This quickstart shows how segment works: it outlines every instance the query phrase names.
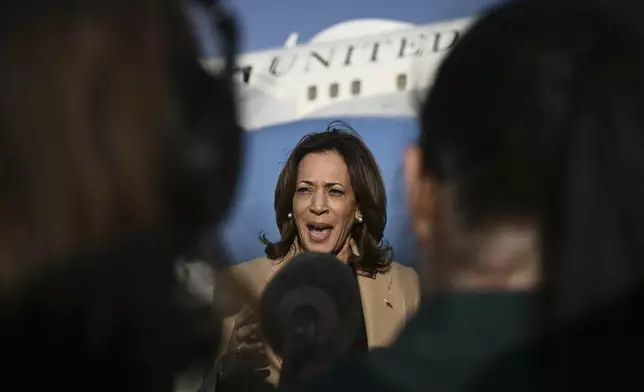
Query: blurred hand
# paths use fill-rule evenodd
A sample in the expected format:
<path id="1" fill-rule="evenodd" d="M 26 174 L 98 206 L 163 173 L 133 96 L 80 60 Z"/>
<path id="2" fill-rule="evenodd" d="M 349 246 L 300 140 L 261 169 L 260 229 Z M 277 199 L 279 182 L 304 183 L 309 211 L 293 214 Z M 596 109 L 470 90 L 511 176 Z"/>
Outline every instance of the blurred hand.
<path id="1" fill-rule="evenodd" d="M 261 331 L 254 311 L 248 310 L 242 312 L 235 320 L 235 328 L 232 334 L 228 351 L 221 360 L 220 369 L 220 377 L 225 383 L 247 382 L 251 379 L 265 379 L 269 374 L 265 345 L 261 337 Z"/>

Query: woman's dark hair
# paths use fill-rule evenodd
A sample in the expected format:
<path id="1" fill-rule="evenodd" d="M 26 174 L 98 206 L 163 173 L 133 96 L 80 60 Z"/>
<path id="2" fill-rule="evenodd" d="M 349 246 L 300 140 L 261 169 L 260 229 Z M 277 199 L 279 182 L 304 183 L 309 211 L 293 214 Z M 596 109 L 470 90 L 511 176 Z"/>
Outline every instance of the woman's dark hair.
<path id="1" fill-rule="evenodd" d="M 426 173 L 437 181 L 454 184 L 456 191 L 456 209 L 469 227 L 478 227 L 490 221 L 531 221 L 538 225 L 541 241 L 544 293 L 547 300 L 547 319 L 551 326 L 566 324 L 640 288 L 644 280 L 644 182 L 644 45 L 641 36 L 616 14 L 589 5 L 550 1 L 517 1 L 494 9 L 477 21 L 443 62 L 421 113 L 422 133 L 420 140 Z M 642 313 L 644 309 L 638 308 L 608 321 L 618 322 Z"/>
<path id="2" fill-rule="evenodd" d="M 288 214 L 292 212 L 293 198 L 296 188 L 298 168 L 301 161 L 308 154 L 318 152 L 335 151 L 342 156 L 347 166 L 357 205 L 363 217 L 363 224 L 353 225 L 351 235 L 358 247 L 360 254 L 352 259 L 360 269 L 371 273 L 384 272 L 389 268 L 392 260 L 392 248 L 382 241 L 387 219 L 387 202 L 385 188 L 378 165 L 371 152 L 357 133 L 341 122 L 332 122 L 326 131 L 306 135 L 298 143 L 289 156 L 279 176 L 275 190 L 274 206 L 276 215 L 276 222 L 282 238 L 276 243 L 270 242 L 263 234 L 260 239 L 266 246 L 265 251 L 268 258 L 276 260 L 283 259 L 291 250 L 297 239 L 297 229 L 293 220 L 288 218 Z"/>

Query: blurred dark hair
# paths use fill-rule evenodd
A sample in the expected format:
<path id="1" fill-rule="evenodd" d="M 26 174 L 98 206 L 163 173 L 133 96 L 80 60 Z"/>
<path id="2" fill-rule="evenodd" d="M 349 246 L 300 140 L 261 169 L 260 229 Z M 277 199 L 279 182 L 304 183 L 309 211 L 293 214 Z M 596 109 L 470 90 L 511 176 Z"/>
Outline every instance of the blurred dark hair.
<path id="1" fill-rule="evenodd" d="M 3 89 L 0 105 L 0 212 L 3 220 L 0 226 L 1 282 L 10 282 L 33 263 L 62 258 L 73 250 L 109 242 L 121 237 L 164 227 L 183 235 L 182 231 L 208 227 L 225 213 L 233 197 L 240 159 L 241 133 L 236 123 L 233 96 L 224 82 L 206 74 L 198 62 L 196 44 L 178 3 L 173 1 L 89 1 L 72 8 L 70 1 L 51 3 L 26 0 L 24 8 L 10 2 L 2 16 L 0 79 Z M 198 164 L 190 162 L 201 155 L 185 146 L 204 145 L 219 143 L 225 153 L 207 157 L 221 164 L 208 162 L 209 173 L 200 173 Z M 208 188 L 192 178 L 204 179 L 209 174 Z M 208 191 L 217 183 L 218 192 Z"/>
<path id="2" fill-rule="evenodd" d="M 352 259 L 360 269 L 373 273 L 386 271 L 392 262 L 392 248 L 382 241 L 387 219 L 387 202 L 385 188 L 378 165 L 371 152 L 357 133 L 341 122 L 332 122 L 326 131 L 308 134 L 301 139 L 290 154 L 279 176 L 275 190 L 274 206 L 276 214 L 276 222 L 281 234 L 281 240 L 273 244 L 263 234 L 260 240 L 266 245 L 265 252 L 268 257 L 275 260 L 282 259 L 290 252 L 298 237 L 297 229 L 293 220 L 288 218 L 288 214 L 292 212 L 293 198 L 295 194 L 298 168 L 301 161 L 308 154 L 318 152 L 335 151 L 342 156 L 347 166 L 357 205 L 363 216 L 364 223 L 352 227 L 351 236 L 358 247 L 360 254 Z"/>
<path id="3" fill-rule="evenodd" d="M 234 98 L 229 80 L 208 75 L 199 63 L 196 41 L 178 0 L 145 1 L 141 0 L 47 1 L 27 0 L 0 5 L 0 210 L 0 287 L 2 303 L 1 333 L 4 358 L 9 363 L 5 385 L 26 381 L 30 389 L 63 388 L 70 390 L 169 390 L 175 373 L 198 359 L 214 357 L 218 329 L 209 306 L 192 306 L 174 278 L 174 259 L 198 239 L 200 232 L 219 222 L 232 202 L 241 156 L 241 130 L 237 124 Z"/>
<path id="4" fill-rule="evenodd" d="M 576 3 L 548 1 L 517 1 L 494 9 L 477 21 L 446 58 L 440 69 L 421 113 L 422 133 L 420 140 L 426 172 L 438 181 L 454 184 L 456 191 L 456 209 L 470 228 L 494 221 L 533 222 L 539 227 L 542 247 L 544 289 L 548 304 L 548 319 L 552 326 L 562 325 L 641 287 L 644 280 L 644 242 L 641 237 L 644 232 L 644 184 L 644 99 L 644 47 L 642 37 L 617 15 L 602 8 Z M 636 321 L 643 309 L 638 306 L 608 322 Z"/>

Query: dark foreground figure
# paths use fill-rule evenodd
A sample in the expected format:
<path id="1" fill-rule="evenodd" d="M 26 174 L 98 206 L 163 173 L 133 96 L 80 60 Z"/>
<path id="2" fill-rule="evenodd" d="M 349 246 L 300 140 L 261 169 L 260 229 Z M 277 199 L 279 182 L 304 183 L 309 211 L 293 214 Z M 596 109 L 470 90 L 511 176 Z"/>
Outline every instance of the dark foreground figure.
<path id="1" fill-rule="evenodd" d="M 195 42 L 179 1 L 165 0 L 150 1 L 128 0 L 52 1 L 29 0 L 4 2 L 0 7 L 0 214 L 0 350 L 2 360 L 2 390 L 129 391 L 171 392 L 175 375 L 192 365 L 212 363 L 221 319 L 212 312 L 210 304 L 197 301 L 179 282 L 175 274 L 175 259 L 193 248 L 207 231 L 216 226 L 231 204 L 241 158 L 241 135 L 228 79 L 211 77 L 200 66 Z M 229 61 L 234 53 L 234 40 L 224 36 Z"/>
<path id="2" fill-rule="evenodd" d="M 581 2 L 517 1 L 494 8 L 477 21 L 445 59 L 420 114 L 422 132 L 417 145 L 409 150 L 405 160 L 408 198 L 414 231 L 424 253 L 419 265 L 426 294 L 420 310 L 391 348 L 378 351 L 359 361 L 341 365 L 332 374 L 305 390 L 388 391 L 608 391 L 642 389 L 638 357 L 644 351 L 644 262 L 644 220 L 642 179 L 644 175 L 644 41 L 639 30 L 617 13 Z"/>

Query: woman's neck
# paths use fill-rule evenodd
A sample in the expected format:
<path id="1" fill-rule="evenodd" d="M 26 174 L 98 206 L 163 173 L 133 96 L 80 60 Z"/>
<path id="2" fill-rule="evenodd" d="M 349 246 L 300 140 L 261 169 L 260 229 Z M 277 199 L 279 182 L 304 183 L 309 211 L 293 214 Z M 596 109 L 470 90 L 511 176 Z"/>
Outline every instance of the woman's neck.
<path id="1" fill-rule="evenodd" d="M 353 239 L 349 238 L 345 243 L 341 250 L 337 256 L 342 262 L 347 263 L 352 255 L 359 256 L 360 253 L 358 249 L 357 245 Z"/>
<path id="2" fill-rule="evenodd" d="M 337 254 L 337 258 L 341 261 L 346 264 L 348 262 L 349 258 L 349 250 L 348 246 L 344 246 L 341 251 Z"/>
<path id="3" fill-rule="evenodd" d="M 344 263 L 348 263 L 348 262 L 352 255 L 358 256 L 360 253 L 354 240 L 349 237 L 341 249 L 336 256 L 338 259 Z M 288 256 L 290 258 L 301 252 L 308 251 L 303 246 L 298 243 L 300 242 L 296 240 Z"/>

